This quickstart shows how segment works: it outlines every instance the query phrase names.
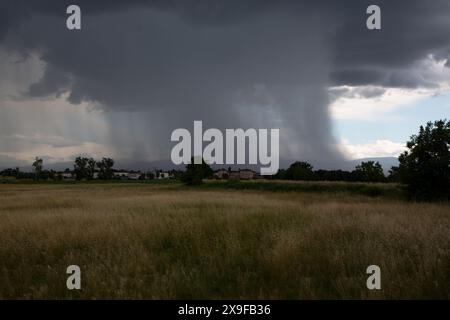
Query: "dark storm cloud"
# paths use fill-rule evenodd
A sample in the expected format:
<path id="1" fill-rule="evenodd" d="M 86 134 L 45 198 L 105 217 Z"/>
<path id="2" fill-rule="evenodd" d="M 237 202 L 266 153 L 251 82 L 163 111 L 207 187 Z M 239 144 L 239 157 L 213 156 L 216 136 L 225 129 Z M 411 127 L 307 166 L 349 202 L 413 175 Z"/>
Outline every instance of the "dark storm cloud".
<path id="1" fill-rule="evenodd" d="M 440 59 L 448 58 L 450 43 L 450 1 L 435 1 L 431 2 L 416 0 L 418 1 L 385 1 L 379 2 L 382 9 L 382 30 L 378 32 L 368 32 L 364 29 L 364 25 L 357 19 L 353 19 L 349 16 L 337 35 L 335 52 L 334 69 L 332 74 L 334 82 L 338 84 L 378 84 L 390 87 L 409 87 L 428 86 L 427 81 L 418 77 L 412 79 L 408 71 L 414 63 L 430 54 Z"/>
<path id="2" fill-rule="evenodd" d="M 47 66 L 41 80 L 30 87 L 28 95 L 35 97 L 61 94 L 66 91 L 70 92 L 68 99 L 73 103 L 88 101 L 98 102 L 107 110 L 128 111 L 137 110 L 149 113 L 130 129 L 114 116 L 109 120 L 116 125 L 117 142 L 129 135 L 143 145 L 142 136 L 165 140 L 173 128 L 190 126 L 195 119 L 205 120 L 208 127 L 282 127 L 289 155 L 307 154 L 311 158 L 337 158 L 328 115 L 328 86 L 345 85 L 365 85 L 413 87 L 434 85 L 410 70 L 416 62 L 430 54 L 444 59 L 450 51 L 450 3 L 445 0 L 429 2 L 420 0 L 400 1 L 310 1 L 256 0 L 108 1 L 81 0 L 77 1 L 1 1 L 0 7 L 0 40 L 3 47 L 24 54 L 37 51 Z M 65 27 L 65 8 L 74 2 L 82 7 L 82 31 L 69 32 Z M 374 2 L 382 7 L 382 31 L 366 30 L 366 7 Z M 157 134 L 149 131 L 148 127 L 159 128 Z M 377 94 L 371 91 L 361 95 Z"/>
<path id="3" fill-rule="evenodd" d="M 351 98 L 349 99 L 355 98 L 359 99 L 363 98 L 367 99 L 379 97 L 383 95 L 386 91 L 386 89 L 382 87 L 367 86 L 353 87 L 342 86 L 338 87 L 332 87 L 329 91 L 330 97 L 330 101 L 334 101 L 339 98 Z"/>
<path id="4" fill-rule="evenodd" d="M 330 39 L 333 50 L 333 68 L 331 72 L 331 79 L 334 84 L 384 84 L 390 86 L 415 86 L 421 84 L 400 80 L 401 73 L 393 76 L 394 80 L 390 79 L 390 73 L 395 73 L 398 68 L 407 68 L 414 62 L 431 53 L 441 58 L 449 58 L 450 28 L 450 2 L 446 0 L 436 0 L 431 3 L 422 0 L 386 1 L 349 0 L 344 2 L 335 0 L 319 1 L 259 0 L 185 0 L 181 1 L 157 0 L 150 1 L 140 0 L 121 1 L 117 0 L 102 1 L 80 0 L 75 2 L 81 6 L 86 17 L 143 8 L 151 8 L 175 15 L 193 26 L 204 27 L 235 24 L 239 25 L 262 15 L 284 13 L 300 19 L 310 15 L 321 22 L 324 28 L 329 30 L 333 35 Z M 66 0 L 59 1 L 49 0 L 32 1 L 20 0 L 13 2 L 4 0 L 1 5 L 0 36 L 5 34 L 10 28 L 38 14 L 52 15 L 63 21 L 65 17 L 60 14 L 74 1 Z M 365 26 L 365 10 L 369 4 L 378 4 L 382 9 L 382 19 L 383 31 L 368 32 Z M 298 35 L 298 41 L 302 42 L 301 37 L 306 30 L 292 30 L 287 31 Z M 121 27 L 127 28 L 127 21 L 120 21 Z M 308 28 L 308 32 L 314 32 L 314 28 Z"/>
<path id="5" fill-rule="evenodd" d="M 65 92 L 69 89 L 71 82 L 69 75 L 59 70 L 52 64 L 47 64 L 45 68 L 44 74 L 40 81 L 35 83 L 31 85 L 28 92 L 30 96 L 37 97 L 48 96 L 53 94 L 57 96 Z"/>

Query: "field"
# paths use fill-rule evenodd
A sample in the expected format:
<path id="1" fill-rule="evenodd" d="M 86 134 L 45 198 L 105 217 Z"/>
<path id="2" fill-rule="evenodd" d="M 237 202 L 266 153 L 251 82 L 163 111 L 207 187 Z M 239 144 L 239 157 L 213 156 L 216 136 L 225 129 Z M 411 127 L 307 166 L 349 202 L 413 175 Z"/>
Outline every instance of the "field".
<path id="1" fill-rule="evenodd" d="M 327 187 L 326 183 L 309 185 L 243 184 L 229 185 L 214 183 L 195 188 L 187 188 L 176 183 L 158 184 L 141 183 L 21 184 L 0 184 L 0 298 L 21 299 L 137 298 L 158 299 L 186 298 L 225 299 L 253 298 L 258 299 L 362 299 L 450 298 L 450 205 L 443 203 L 409 203 L 395 196 L 396 187 L 350 186 Z M 82 272 L 82 291 L 66 289 L 66 267 L 73 264 L 80 265 Z M 368 290 L 366 286 L 366 267 L 373 264 L 381 266 L 382 290 Z"/>

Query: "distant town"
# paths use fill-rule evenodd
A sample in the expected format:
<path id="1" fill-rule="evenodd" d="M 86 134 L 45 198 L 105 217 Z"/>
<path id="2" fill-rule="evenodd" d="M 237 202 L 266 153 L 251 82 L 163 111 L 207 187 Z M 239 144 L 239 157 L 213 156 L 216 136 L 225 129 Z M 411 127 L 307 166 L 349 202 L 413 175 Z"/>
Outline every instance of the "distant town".
<path id="1" fill-rule="evenodd" d="M 139 170 L 113 170 L 113 179 L 118 180 L 152 180 L 157 179 L 161 180 L 168 179 L 176 179 L 183 171 L 171 170 L 167 171 L 155 169 L 155 170 L 143 172 Z M 222 180 L 233 179 L 245 180 L 260 179 L 265 178 L 258 173 L 249 169 L 231 170 L 219 169 L 214 172 L 213 178 Z M 63 171 L 47 170 L 43 170 L 41 174 L 40 180 L 64 180 L 68 181 L 77 179 L 76 173 L 68 168 Z M 0 178 L 11 178 L 35 180 L 35 173 L 31 172 L 23 172 L 16 168 L 11 168 L 0 171 Z M 87 180 L 100 180 L 99 176 L 99 172 L 94 172 L 92 179 L 84 179 Z"/>
<path id="2" fill-rule="evenodd" d="M 73 169 L 67 168 L 64 171 L 51 169 L 49 170 L 44 169 L 44 164 L 42 159 L 36 157 L 33 163 L 33 171 L 23 171 L 18 167 L 5 169 L 0 171 L 0 179 L 5 180 L 10 180 L 15 179 L 26 180 L 45 181 L 49 180 L 53 181 L 98 180 L 159 180 L 178 179 L 182 175 L 184 171 L 178 170 L 167 170 L 155 169 L 146 171 L 136 170 L 114 169 L 114 160 L 110 158 L 104 158 L 98 162 L 92 158 L 85 158 L 79 157 L 75 159 Z M 241 169 L 235 170 L 229 169 L 219 169 L 214 172 L 211 178 L 223 180 L 232 179 L 245 180 L 260 179 L 264 177 L 258 173 L 249 169 Z"/>
<path id="3" fill-rule="evenodd" d="M 177 179 L 182 172 L 178 170 L 171 170 L 167 171 L 156 169 L 149 171 L 143 172 L 139 170 L 117 170 L 113 169 L 112 175 L 112 179 L 117 180 L 158 180 Z M 212 178 L 222 180 L 233 179 L 244 180 L 261 179 L 265 177 L 250 169 L 228 170 L 224 169 L 215 170 Z M 78 179 L 75 170 L 67 169 L 63 171 L 47 170 L 42 171 L 39 180 L 63 180 L 67 181 L 74 180 L 105 180 L 100 178 L 100 172 L 94 172 L 92 179 Z M 26 172 L 22 171 L 18 168 L 11 168 L 0 171 L 0 177 L 3 179 L 13 178 L 14 179 L 25 179 L 36 180 L 36 174 L 33 172 Z"/>
<path id="4" fill-rule="evenodd" d="M 314 170 L 313 166 L 306 162 L 297 161 L 293 163 L 286 169 L 279 169 L 276 175 L 263 175 L 251 169 L 246 168 L 234 169 L 230 167 L 213 170 L 207 163 L 203 162 L 203 168 L 198 171 L 196 166 L 187 165 L 185 170 L 166 170 L 156 169 L 144 171 L 140 170 L 114 169 L 115 161 L 111 158 L 103 158 L 99 160 L 86 157 L 77 157 L 74 161 L 73 168 L 67 168 L 63 170 L 44 169 L 43 159 L 36 157 L 33 163 L 31 171 L 22 171 L 19 167 L 0 170 L 0 181 L 24 180 L 43 181 L 72 181 L 107 180 L 165 180 L 174 179 L 183 181 L 193 175 L 199 179 L 232 180 L 276 179 L 289 180 L 311 180 L 344 181 L 383 182 L 394 182 L 397 177 L 397 168 L 392 166 L 388 176 L 384 175 L 381 164 L 373 161 L 361 162 L 353 171 L 335 170 Z"/>

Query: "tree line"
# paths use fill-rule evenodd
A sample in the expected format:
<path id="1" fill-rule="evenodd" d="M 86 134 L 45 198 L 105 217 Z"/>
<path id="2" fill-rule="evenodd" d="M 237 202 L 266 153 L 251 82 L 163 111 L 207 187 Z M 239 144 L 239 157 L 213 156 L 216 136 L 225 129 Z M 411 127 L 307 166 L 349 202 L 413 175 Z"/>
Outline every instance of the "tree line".
<path id="1" fill-rule="evenodd" d="M 77 180 L 93 180 L 96 172 L 98 173 L 98 179 L 105 180 L 109 180 L 113 179 L 114 175 L 113 167 L 114 165 L 114 160 L 111 158 L 102 158 L 99 162 L 92 158 L 82 157 L 77 157 L 74 162 L 74 173 Z"/>
<path id="2" fill-rule="evenodd" d="M 84 157 L 77 157 L 74 162 L 74 168 L 73 172 L 75 176 L 76 180 L 92 180 L 97 172 L 98 176 L 98 179 L 109 180 L 114 177 L 114 169 L 113 171 L 114 161 L 112 158 L 104 158 L 98 161 L 92 158 Z M 62 173 L 71 173 L 70 169 L 66 169 L 65 172 L 58 172 L 54 170 L 43 170 L 43 159 L 38 157 L 37 156 L 32 164 L 33 172 L 23 172 L 18 168 L 11 168 L 0 171 L 0 176 L 5 177 L 14 177 L 18 179 L 32 179 L 37 181 L 46 180 L 63 180 Z"/>
<path id="3" fill-rule="evenodd" d="M 314 170 L 313 166 L 307 162 L 298 161 L 293 163 L 286 169 L 280 169 L 275 176 L 276 179 L 289 180 L 321 181 L 334 181 L 377 182 L 384 182 L 391 181 L 391 177 L 385 177 L 382 166 L 379 162 L 371 161 L 363 162 L 359 165 L 357 165 L 353 171 L 337 170 Z"/>
<path id="4" fill-rule="evenodd" d="M 288 169 L 280 169 L 274 178 L 288 180 L 323 181 L 344 181 L 375 182 L 396 182 L 401 183 L 408 197 L 415 200 L 450 200 L 450 121 L 444 120 L 429 122 L 424 126 L 420 126 L 418 134 L 412 135 L 406 145 L 407 150 L 399 156 L 399 166 L 391 167 L 388 177 L 384 175 L 382 166 L 379 162 L 371 161 L 363 162 L 352 171 L 336 170 L 314 170 L 313 166 L 306 162 L 298 161 L 291 164 Z M 181 180 L 189 185 L 200 184 L 204 178 L 212 177 L 212 169 L 203 161 L 202 165 L 188 164 Z"/>
<path id="5" fill-rule="evenodd" d="M 384 175 L 382 166 L 379 162 L 371 161 L 363 162 L 352 171 L 336 170 L 314 170 L 313 166 L 306 162 L 298 161 L 293 163 L 286 169 L 280 169 L 276 175 L 271 178 L 286 180 L 322 181 L 397 182 L 402 184 L 409 198 L 417 200 L 450 200 L 450 121 L 444 120 L 439 120 L 434 122 L 429 122 L 424 126 L 420 126 L 418 133 L 411 136 L 406 145 L 407 150 L 399 156 L 399 166 L 391 167 L 388 177 Z M 114 178 L 114 160 L 110 158 L 103 158 L 99 161 L 88 157 L 77 157 L 74 162 L 74 172 L 76 180 L 90 180 L 96 178 L 103 180 L 109 180 Z M 43 170 L 43 160 L 37 157 L 33 163 L 34 172 L 21 172 L 19 168 L 7 169 L 0 172 L 0 176 L 10 176 L 21 179 L 45 180 L 49 179 L 56 180 L 62 179 L 61 173 L 51 170 Z M 201 184 L 203 179 L 213 177 L 213 170 L 204 160 L 202 164 L 188 164 L 184 172 L 172 170 L 174 177 L 189 185 Z M 153 172 L 151 177 L 145 177 L 150 179 L 154 178 Z"/>

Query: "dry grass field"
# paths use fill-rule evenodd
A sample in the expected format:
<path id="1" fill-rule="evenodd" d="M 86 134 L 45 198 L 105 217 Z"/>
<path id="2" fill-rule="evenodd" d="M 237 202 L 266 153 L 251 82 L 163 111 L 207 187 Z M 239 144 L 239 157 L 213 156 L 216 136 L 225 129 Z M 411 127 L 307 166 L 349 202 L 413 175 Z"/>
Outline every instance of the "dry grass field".
<path id="1" fill-rule="evenodd" d="M 224 298 L 311 299 L 373 298 L 377 299 L 408 298 L 450 298 L 450 206 L 446 204 L 421 204 L 392 199 L 337 192 L 317 193 L 217 189 L 205 187 L 190 189 L 177 184 L 70 184 L 64 185 L 0 184 L 0 298 L 18 299 L 139 298 L 151 299 L 194 298 L 220 299 Z M 80 265 L 82 272 L 82 291 L 69 291 L 66 287 L 66 267 L 72 264 Z M 382 274 L 382 289 L 370 291 L 366 287 L 366 267 L 372 264 L 380 265 Z"/>

